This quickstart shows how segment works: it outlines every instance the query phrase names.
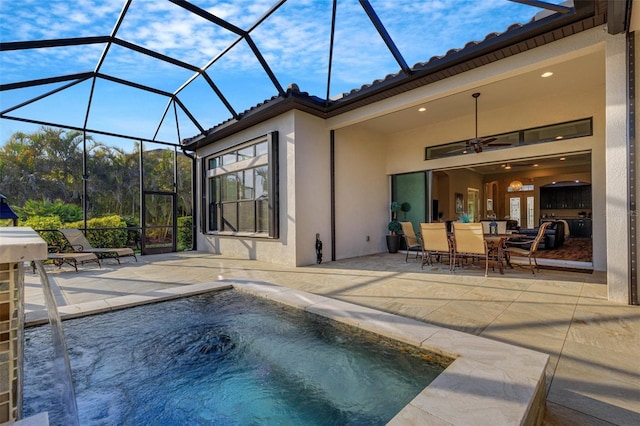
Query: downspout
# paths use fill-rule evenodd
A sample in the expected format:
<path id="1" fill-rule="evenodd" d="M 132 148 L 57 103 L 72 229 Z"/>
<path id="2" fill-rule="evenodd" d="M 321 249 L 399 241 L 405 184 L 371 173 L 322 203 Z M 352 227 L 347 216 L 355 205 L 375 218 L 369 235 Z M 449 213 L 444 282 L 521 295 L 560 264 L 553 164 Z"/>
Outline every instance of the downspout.
<path id="1" fill-rule="evenodd" d="M 87 224 L 88 202 L 87 198 L 88 190 L 88 181 L 89 177 L 88 172 L 88 168 L 86 140 L 86 130 L 83 130 L 83 157 L 82 165 L 83 169 L 82 174 L 82 180 L 83 220 L 83 229 L 85 233 L 87 229 Z"/>
<path id="2" fill-rule="evenodd" d="M 191 212 L 192 218 L 192 250 L 197 250 L 197 227 L 196 214 L 197 210 L 196 205 L 197 198 L 196 193 L 196 184 L 197 174 L 196 165 L 197 163 L 195 155 L 190 154 L 186 151 L 184 147 L 181 147 L 182 151 L 184 155 L 192 160 L 192 166 L 191 164 L 192 172 L 192 207 Z"/>
<path id="3" fill-rule="evenodd" d="M 143 142 L 144 141 L 140 140 L 139 153 L 139 173 L 140 203 L 139 220 L 141 231 L 141 240 L 140 244 L 141 250 L 141 254 L 145 255 L 145 240 L 146 240 L 145 236 L 146 232 L 145 215 L 146 206 L 145 202 L 144 185 L 144 172 L 143 153 L 144 147 Z"/>
<path id="4" fill-rule="evenodd" d="M 335 234 L 336 236 L 335 227 L 336 218 L 335 209 L 335 130 L 331 130 L 330 133 L 330 223 L 331 231 L 330 235 L 331 241 L 331 260 L 334 261 L 336 260 Z"/>

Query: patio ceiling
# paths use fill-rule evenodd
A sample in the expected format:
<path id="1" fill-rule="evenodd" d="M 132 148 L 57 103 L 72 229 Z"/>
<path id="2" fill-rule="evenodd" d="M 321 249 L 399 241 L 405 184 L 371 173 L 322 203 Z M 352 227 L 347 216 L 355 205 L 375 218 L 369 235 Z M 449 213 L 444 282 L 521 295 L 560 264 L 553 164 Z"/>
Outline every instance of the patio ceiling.
<path id="1" fill-rule="evenodd" d="M 362 122 L 357 125 L 377 133 L 392 134 L 418 128 L 430 123 L 444 123 L 462 116 L 468 116 L 469 131 L 473 133 L 474 100 L 471 93 L 480 92 L 479 105 L 479 127 L 481 136 L 487 136 L 482 130 L 483 116 L 486 117 L 504 109 L 505 105 L 512 105 L 515 99 L 534 99 L 545 93 L 553 93 L 556 97 L 571 96 L 588 88 L 602 87 L 605 81 L 604 52 L 593 53 L 550 66 L 546 65 L 519 75 L 451 95 Z M 541 78 L 541 74 L 552 69 L 554 73 L 553 78 Z M 519 129 L 504 129 L 505 132 Z M 418 111 L 422 107 L 427 109 L 424 111 Z M 444 140 L 440 143 L 454 142 Z M 469 137 L 474 136 L 470 132 Z"/>
<path id="2" fill-rule="evenodd" d="M 607 2 L 603 0 L 576 0 L 574 5 L 559 1 L 505 0 L 499 5 L 509 19 L 525 21 L 528 25 L 508 26 L 504 21 L 467 23 L 460 33 L 483 42 L 467 43 L 466 47 L 447 51 L 440 45 L 435 52 L 419 48 L 438 33 L 416 35 L 416 28 L 440 28 L 446 18 L 446 26 L 476 12 L 475 2 L 400 4 L 390 9 L 381 1 L 347 0 L 302 4 L 285 1 L 227 4 L 209 0 L 169 0 L 163 3 L 126 0 L 117 14 L 110 2 L 95 1 L 95 10 L 74 10 L 85 6 L 62 0 L 50 3 L 47 10 L 28 2 L 3 2 L 0 11 L 2 25 L 0 101 L 1 118 L 34 125 L 50 125 L 109 136 L 174 144 L 194 135 L 208 135 L 237 124 L 250 125 L 266 108 L 278 112 L 277 101 L 292 98 L 318 115 L 330 115 L 426 83 L 443 72 L 488 57 L 488 49 L 505 48 L 503 40 L 515 43 L 551 32 L 556 22 L 583 19 L 582 14 L 603 16 L 608 3 L 609 22 L 615 17 L 617 29 L 627 19 L 629 2 Z M 103 20 L 81 25 L 65 25 L 60 21 L 34 32 L 9 29 L 29 26 L 34 17 L 56 16 L 57 9 L 67 10 L 69 18 L 86 11 L 84 18 L 102 16 Z M 308 35 L 327 37 L 323 44 L 287 45 L 297 32 L 307 32 L 307 38 L 294 39 L 314 42 Z M 389 117 L 389 123 L 372 124 L 392 129 L 397 117 Z M 22 33 L 34 35 L 30 40 L 14 39 Z M 451 10 L 433 10 L 442 3 L 450 6 Z M 297 83 L 293 90 L 287 90 L 288 82 Z M 357 31 L 347 27 L 357 21 Z M 370 83 L 387 72 L 385 79 Z M 401 120 L 412 120 L 406 113 Z M 537 22 L 528 21 L 537 14 Z M 117 100 L 113 105 L 103 100 Z M 307 67 L 296 66 L 303 61 Z"/>

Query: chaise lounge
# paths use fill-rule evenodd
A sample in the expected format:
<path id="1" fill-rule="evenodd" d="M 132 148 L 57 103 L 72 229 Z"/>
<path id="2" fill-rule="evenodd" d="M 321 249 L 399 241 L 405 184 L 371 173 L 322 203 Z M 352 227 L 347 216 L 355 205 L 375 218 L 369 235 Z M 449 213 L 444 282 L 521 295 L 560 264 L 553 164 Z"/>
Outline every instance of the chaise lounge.
<path id="1" fill-rule="evenodd" d="M 134 251 L 130 247 L 116 248 L 94 248 L 79 229 L 59 229 L 75 252 L 80 253 L 92 253 L 102 258 L 109 257 L 115 258 L 120 265 L 120 257 L 133 256 L 137 263 L 137 258 Z"/>
<path id="2" fill-rule="evenodd" d="M 92 262 L 96 262 L 101 269 L 101 265 L 100 260 L 94 253 L 83 253 L 80 252 L 76 253 L 50 253 L 47 255 L 47 259 L 52 261 L 59 268 L 61 268 L 62 264 L 66 263 L 74 267 L 75 271 L 78 272 L 78 265 Z M 34 273 L 35 271 L 35 265 L 34 267 Z"/>

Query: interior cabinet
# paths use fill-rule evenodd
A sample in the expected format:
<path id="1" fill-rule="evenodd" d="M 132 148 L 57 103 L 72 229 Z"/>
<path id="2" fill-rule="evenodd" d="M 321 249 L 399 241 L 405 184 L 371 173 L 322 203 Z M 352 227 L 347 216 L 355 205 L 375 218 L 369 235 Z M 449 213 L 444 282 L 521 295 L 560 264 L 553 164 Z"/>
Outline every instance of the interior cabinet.
<path id="1" fill-rule="evenodd" d="M 540 209 L 572 209 L 591 208 L 591 185 L 581 185 L 579 186 L 572 186 L 541 188 L 540 191 Z"/>
<path id="2" fill-rule="evenodd" d="M 566 219 L 569 226 L 570 237 L 579 238 L 590 238 L 592 235 L 592 219 Z"/>

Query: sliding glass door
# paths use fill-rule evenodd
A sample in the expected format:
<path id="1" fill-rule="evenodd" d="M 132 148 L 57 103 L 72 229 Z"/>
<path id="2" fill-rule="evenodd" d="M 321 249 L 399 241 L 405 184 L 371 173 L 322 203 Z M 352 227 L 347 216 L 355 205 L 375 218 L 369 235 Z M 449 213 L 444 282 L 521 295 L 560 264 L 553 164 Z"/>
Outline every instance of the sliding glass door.
<path id="1" fill-rule="evenodd" d="M 430 205 L 431 201 L 427 191 L 428 185 L 428 172 L 417 172 L 397 175 L 392 176 L 392 201 L 398 201 L 403 206 L 402 210 L 398 213 L 398 220 L 411 222 L 417 234 L 419 231 L 419 223 L 424 222 L 428 222 L 427 218 L 430 211 L 432 210 Z"/>

